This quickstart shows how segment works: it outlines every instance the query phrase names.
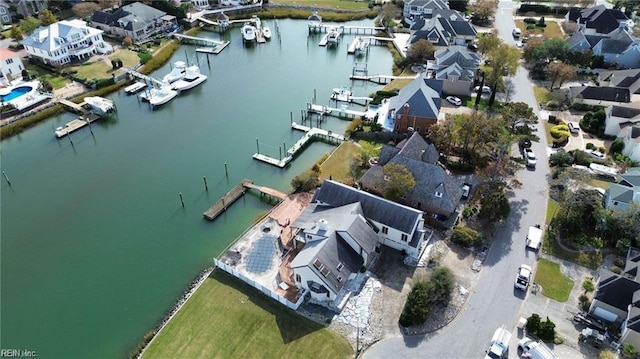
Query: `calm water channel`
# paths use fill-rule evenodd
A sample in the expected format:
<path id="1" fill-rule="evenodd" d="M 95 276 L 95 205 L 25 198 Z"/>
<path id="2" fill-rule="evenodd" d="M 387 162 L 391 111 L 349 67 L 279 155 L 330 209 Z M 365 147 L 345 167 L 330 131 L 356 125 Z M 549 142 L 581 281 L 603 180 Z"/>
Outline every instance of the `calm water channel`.
<path id="1" fill-rule="evenodd" d="M 371 84 L 348 82 L 355 59 L 345 51 L 355 35 L 346 35 L 336 50 L 317 46 L 321 35 L 308 36 L 306 21 L 280 20 L 281 42 L 274 21 L 264 21 L 275 33 L 270 43 L 244 48 L 238 28 L 222 36 L 232 43 L 218 56 L 199 55 L 200 69 L 210 77 L 204 85 L 182 95 L 154 112 L 146 104 L 122 92 L 111 96 L 119 108 L 116 120 L 96 123 L 72 134 L 73 145 L 67 138 L 56 140 L 52 130 L 74 118 L 71 114 L 53 118 L 1 144 L 1 167 L 11 180 L 11 187 L 2 178 L 1 193 L 1 348 L 35 350 L 40 358 L 113 358 L 126 356 L 145 333 L 153 327 L 181 294 L 191 280 L 231 243 L 258 215 L 271 207 L 256 196 L 246 196 L 213 223 L 203 219 L 202 213 L 244 177 L 287 192 L 291 178 L 308 167 L 332 147 L 318 143 L 312 145 L 284 171 L 252 159 L 258 137 L 261 152 L 278 158 L 278 146 L 293 144 L 302 134 L 290 130 L 290 111 L 298 121 L 301 108 L 317 93 L 317 103 L 329 105 L 331 88 L 351 85 L 356 96 L 366 96 L 381 87 Z M 368 63 L 370 74 L 390 74 L 392 59 L 385 46 L 373 46 L 368 56 L 356 61 Z M 172 59 L 196 63 L 195 46 L 183 45 Z M 342 132 L 348 124 L 332 118 L 321 127 Z M 153 75 L 160 77 L 171 70 L 168 65 Z M 202 32 L 200 36 L 218 38 L 218 34 Z M 209 191 L 205 192 L 203 176 L 207 176 Z M 185 205 L 182 209 L 178 192 L 183 194 Z M 228 164 L 229 176 L 225 179 L 224 162 Z M 348 23 L 372 25 L 370 21 Z"/>

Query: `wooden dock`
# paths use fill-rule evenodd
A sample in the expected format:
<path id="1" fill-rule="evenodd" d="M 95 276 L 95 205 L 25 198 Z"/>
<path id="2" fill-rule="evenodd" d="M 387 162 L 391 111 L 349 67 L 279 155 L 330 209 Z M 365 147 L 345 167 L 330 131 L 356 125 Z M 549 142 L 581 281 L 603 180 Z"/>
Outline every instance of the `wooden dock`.
<path id="1" fill-rule="evenodd" d="M 389 83 L 394 80 L 398 79 L 402 80 L 403 79 L 412 79 L 410 80 L 416 79 L 419 75 L 413 76 L 404 76 L 382 75 L 379 74 L 375 75 L 358 75 L 352 74 L 350 77 L 351 80 L 356 80 L 369 81 L 381 84 L 385 84 Z"/>
<path id="2" fill-rule="evenodd" d="M 89 112 L 83 107 L 84 103 L 77 104 L 71 101 L 66 100 L 64 99 L 60 99 L 59 102 L 61 104 L 68 108 L 69 108 L 74 112 L 78 114 L 85 114 Z"/>
<path id="3" fill-rule="evenodd" d="M 71 133 L 100 119 L 99 115 L 91 114 L 85 114 L 80 117 L 69 122 L 64 126 L 57 128 L 54 132 L 56 138 L 60 138 L 65 136 Z"/>
<path id="4" fill-rule="evenodd" d="M 343 33 L 354 34 L 370 34 L 372 35 L 378 32 L 387 30 L 383 27 L 365 26 L 345 26 L 343 25 L 337 26 L 334 24 L 322 24 L 314 25 L 310 23 L 308 26 L 309 28 L 309 32 L 327 32 L 331 28 L 337 27 L 342 30 Z"/>
<path id="5" fill-rule="evenodd" d="M 295 122 L 291 125 L 293 129 L 305 132 L 305 135 L 286 151 L 285 157 L 278 159 L 259 153 L 255 153 L 252 157 L 257 160 L 282 168 L 286 167 L 293 159 L 298 152 L 304 149 L 308 142 L 317 138 L 321 138 L 330 142 L 334 141 L 339 144 L 345 141 L 344 136 L 327 130 L 300 125 Z"/>
<path id="6" fill-rule="evenodd" d="M 251 189 L 259 191 L 261 194 L 265 194 L 278 199 L 283 200 L 287 198 L 287 194 L 271 188 L 254 184 L 250 179 L 244 179 L 235 186 L 218 201 L 206 211 L 202 215 L 207 219 L 212 221 L 223 212 L 232 204 L 243 195 L 246 193 L 246 190 Z"/>
<path id="7" fill-rule="evenodd" d="M 197 45 L 201 44 L 205 46 L 209 46 L 215 48 L 217 52 L 213 52 L 217 54 L 229 45 L 230 41 L 224 41 L 212 39 L 196 37 L 197 36 L 191 36 L 178 33 L 174 33 L 173 36 L 174 37 L 181 41 L 185 40 L 193 43 Z"/>
<path id="8" fill-rule="evenodd" d="M 202 214 L 205 218 L 212 221 L 223 212 L 240 197 L 245 194 L 246 190 L 246 183 L 252 183 L 252 180 L 245 179 L 235 186 L 228 192 L 218 201 L 206 211 Z"/>

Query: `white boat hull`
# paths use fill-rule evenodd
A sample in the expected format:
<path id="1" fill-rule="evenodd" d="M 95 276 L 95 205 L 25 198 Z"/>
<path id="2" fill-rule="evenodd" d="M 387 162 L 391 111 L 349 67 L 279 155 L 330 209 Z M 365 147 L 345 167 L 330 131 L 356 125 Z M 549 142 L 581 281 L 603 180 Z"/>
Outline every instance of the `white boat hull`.
<path id="1" fill-rule="evenodd" d="M 192 80 L 183 79 L 175 82 L 173 85 L 173 89 L 177 91 L 183 91 L 191 89 L 201 84 L 205 81 L 207 80 L 207 76 L 201 74 L 196 78 Z"/>
<path id="2" fill-rule="evenodd" d="M 170 89 L 163 89 L 158 91 L 155 96 L 151 97 L 149 100 L 150 104 L 155 107 L 158 106 L 162 105 L 167 103 L 173 99 L 178 95 L 178 92 L 174 90 Z"/>

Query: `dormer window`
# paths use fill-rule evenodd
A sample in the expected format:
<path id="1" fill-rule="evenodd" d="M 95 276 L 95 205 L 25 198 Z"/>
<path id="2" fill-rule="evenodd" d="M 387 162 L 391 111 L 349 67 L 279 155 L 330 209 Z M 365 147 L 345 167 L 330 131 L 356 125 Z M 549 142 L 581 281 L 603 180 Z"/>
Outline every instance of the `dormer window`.
<path id="1" fill-rule="evenodd" d="M 443 194 L 443 193 L 436 191 L 435 194 L 436 197 L 441 198 L 442 198 Z"/>
<path id="2" fill-rule="evenodd" d="M 336 268 L 338 271 L 342 271 L 340 270 L 344 267 L 343 263 L 339 263 Z"/>

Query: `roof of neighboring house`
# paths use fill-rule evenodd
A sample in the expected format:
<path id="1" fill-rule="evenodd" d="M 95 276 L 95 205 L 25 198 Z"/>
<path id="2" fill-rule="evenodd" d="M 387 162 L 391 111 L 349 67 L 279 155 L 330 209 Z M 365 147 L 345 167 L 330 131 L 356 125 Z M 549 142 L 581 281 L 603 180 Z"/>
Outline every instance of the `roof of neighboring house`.
<path id="1" fill-rule="evenodd" d="M 16 57 L 20 57 L 20 55 L 18 53 L 5 48 L 0 48 L 0 60 L 5 60 Z"/>
<path id="2" fill-rule="evenodd" d="M 615 9 L 608 9 L 603 5 L 599 5 L 594 7 L 582 10 L 578 19 L 578 23 L 585 24 L 587 28 L 594 29 L 599 33 L 607 34 L 619 27 L 619 22 L 628 20 L 627 16 L 619 10 Z"/>
<path id="3" fill-rule="evenodd" d="M 636 107 L 618 106 L 614 105 L 613 107 L 612 105 L 611 115 L 615 117 L 630 119 L 631 120 L 636 119 L 640 120 L 640 106 Z"/>
<path id="4" fill-rule="evenodd" d="M 450 19 L 444 19 L 449 23 L 457 36 L 476 36 L 477 32 L 473 26 L 467 21 L 463 19 L 452 20 Z"/>
<path id="5" fill-rule="evenodd" d="M 428 79 L 424 76 L 420 76 L 414 80 L 400 90 L 397 96 L 390 98 L 389 108 L 394 109 L 398 112 L 403 110 L 405 104 L 409 104 L 409 115 L 417 117 L 437 119 L 439 114 L 442 100 L 441 97 L 443 83 L 442 80 Z"/>
<path id="6" fill-rule="evenodd" d="M 379 159 L 378 164 L 382 166 L 386 164 L 391 158 L 398 154 L 410 158 L 433 164 L 437 162 L 440 156 L 435 146 L 426 142 L 418 132 L 414 132 L 413 135 L 408 138 L 403 140 L 395 146 L 383 145 L 380 158 Z"/>
<path id="7" fill-rule="evenodd" d="M 371 224 L 363 217 L 362 209 L 359 203 L 354 203 L 338 207 L 329 207 L 311 202 L 291 225 L 295 228 L 301 228 L 306 233 L 325 235 L 325 239 L 308 241 L 296 256 L 291 263 L 292 268 L 307 266 L 336 294 L 345 284 L 351 274 L 358 272 L 364 263 L 363 258 L 346 242 L 345 238 L 355 240 L 362 249 L 369 254 L 373 253 L 378 241 L 378 237 Z M 324 228 L 320 225 L 320 221 L 324 222 Z M 343 264 L 342 268 L 338 270 L 339 264 Z"/>
<path id="8" fill-rule="evenodd" d="M 628 313 L 628 317 L 627 321 L 626 326 L 627 329 L 632 330 L 636 332 L 640 332 L 640 309 L 636 306 L 631 306 L 631 307 Z"/>
<path id="9" fill-rule="evenodd" d="M 456 78 L 456 81 L 474 81 L 476 71 L 469 69 L 462 68 L 461 66 L 455 63 L 447 67 L 436 70 L 435 78 L 441 80 L 445 80 L 454 77 Z"/>
<path id="10" fill-rule="evenodd" d="M 636 280 L 638 280 L 638 267 L 640 264 L 640 249 L 634 247 L 630 247 L 628 251 L 625 263 L 624 273 L 632 276 Z M 636 170 L 640 170 L 639 168 L 635 168 Z"/>
<path id="11" fill-rule="evenodd" d="M 627 186 L 615 183 L 611 183 L 606 191 L 608 197 L 611 201 L 615 201 L 630 204 L 633 200 L 633 189 Z"/>
<path id="12" fill-rule="evenodd" d="M 619 177 L 623 179 L 619 182 L 622 184 L 625 184 L 632 187 L 635 186 L 640 186 L 640 167 L 630 167 L 622 174 Z M 637 130 L 640 132 L 640 129 Z"/>
<path id="13" fill-rule="evenodd" d="M 410 189 L 405 197 L 420 203 L 421 208 L 425 208 L 432 212 L 448 215 L 455 211 L 462 195 L 461 185 L 454 177 L 450 176 L 439 166 L 435 164 L 434 155 L 425 155 L 428 149 L 432 148 L 431 153 L 437 152 L 434 146 L 428 144 L 418 133 L 414 133 L 404 147 L 391 158 L 384 162 L 380 161 L 365 173 L 360 180 L 363 186 L 374 189 L 378 187 L 377 183 L 383 183 L 384 179 L 383 166 L 390 163 L 398 164 L 408 169 L 412 174 L 415 180 L 415 185 Z M 441 195 L 436 196 L 436 192 Z"/>
<path id="14" fill-rule="evenodd" d="M 348 204 L 359 202 L 362 208 L 363 215 L 367 218 L 405 233 L 413 233 L 418 222 L 421 219 L 423 212 L 407 206 L 402 205 L 374 195 L 337 182 L 325 180 L 322 185 L 315 193 L 312 202 L 317 202 L 326 204 L 333 207 L 338 207 Z"/>
<path id="15" fill-rule="evenodd" d="M 405 6 L 412 6 L 430 8 L 437 9 L 447 9 L 449 8 L 446 1 L 438 0 L 412 0 L 405 2 Z"/>
<path id="16" fill-rule="evenodd" d="M 73 32 L 77 32 L 82 33 L 83 37 L 94 36 L 102 33 L 104 31 L 87 26 L 86 22 L 76 19 L 72 20 L 62 20 L 45 27 L 41 27 L 35 30 L 32 35 L 24 38 L 21 43 L 25 46 L 29 46 L 48 52 L 55 50 L 68 45 L 71 42 L 66 38 Z"/>
<path id="17" fill-rule="evenodd" d="M 469 51 L 467 47 L 459 45 L 454 45 L 442 50 L 437 50 L 434 55 L 439 66 L 449 66 L 455 64 L 457 64 L 465 68 L 469 68 L 478 69 L 481 61 L 481 57 L 479 54 Z"/>
<path id="18" fill-rule="evenodd" d="M 609 81 L 611 86 L 623 88 L 627 88 L 633 93 L 640 93 L 640 69 L 628 69 L 626 70 L 622 70 L 604 71 L 600 73 L 599 77 L 604 81 Z"/>
<path id="19" fill-rule="evenodd" d="M 570 87 L 571 97 L 575 98 L 616 102 L 630 102 L 630 94 L 629 90 L 625 88 L 611 87 L 585 86 L 577 86 L 575 87 Z"/>
<path id="20" fill-rule="evenodd" d="M 600 278 L 593 298 L 626 312 L 628 309 L 629 304 L 633 302 L 634 293 L 640 289 L 640 283 L 620 275 L 614 273 L 606 269 L 600 269 Z"/>
<path id="21" fill-rule="evenodd" d="M 165 12 L 139 2 L 135 2 L 121 7 L 111 13 L 104 11 L 96 11 L 92 16 L 91 21 L 108 25 L 122 28 L 126 30 L 133 31 L 144 28 L 149 24 L 167 14 Z"/>
<path id="22" fill-rule="evenodd" d="M 412 24 L 411 28 L 412 34 L 410 39 L 410 43 L 415 43 L 422 39 L 427 39 L 436 46 L 448 46 L 450 39 L 459 36 L 476 36 L 477 32 L 471 24 L 458 15 L 453 15 L 448 17 L 442 16 L 438 16 L 427 19 L 418 19 Z"/>
<path id="23" fill-rule="evenodd" d="M 226 20 L 228 21 L 230 19 L 229 16 L 227 16 L 224 12 L 220 12 L 217 16 L 216 19 L 219 20 Z"/>

